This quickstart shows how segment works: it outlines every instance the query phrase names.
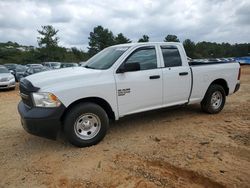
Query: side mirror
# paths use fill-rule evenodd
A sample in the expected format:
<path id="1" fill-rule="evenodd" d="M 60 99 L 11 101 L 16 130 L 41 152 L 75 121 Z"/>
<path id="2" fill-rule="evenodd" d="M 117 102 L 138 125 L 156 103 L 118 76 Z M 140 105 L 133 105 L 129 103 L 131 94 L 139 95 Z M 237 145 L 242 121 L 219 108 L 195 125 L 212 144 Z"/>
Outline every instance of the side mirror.
<path id="1" fill-rule="evenodd" d="M 117 72 L 118 73 L 131 72 L 135 71 L 139 71 L 140 69 L 140 64 L 138 62 L 134 62 L 132 63 L 127 63 L 123 64 L 123 66 L 118 69 Z"/>

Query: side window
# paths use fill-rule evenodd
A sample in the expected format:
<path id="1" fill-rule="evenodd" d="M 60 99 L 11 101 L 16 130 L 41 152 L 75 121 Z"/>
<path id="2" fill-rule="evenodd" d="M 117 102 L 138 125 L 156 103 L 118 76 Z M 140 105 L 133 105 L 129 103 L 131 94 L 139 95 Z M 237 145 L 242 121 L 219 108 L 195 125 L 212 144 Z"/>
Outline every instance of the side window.
<path id="1" fill-rule="evenodd" d="M 32 69 L 30 67 L 27 71 L 28 73 L 32 73 Z"/>
<path id="2" fill-rule="evenodd" d="M 179 50 L 175 47 L 169 47 L 161 46 L 162 53 L 164 61 L 165 67 L 171 67 L 182 66 L 182 63 L 181 58 L 179 52 Z"/>
<path id="3" fill-rule="evenodd" d="M 125 63 L 133 63 L 138 62 L 140 65 L 140 70 L 144 70 L 153 69 L 157 68 L 157 64 L 156 51 L 154 47 L 148 47 L 144 48 L 145 47 L 137 49 L 126 59 Z"/>

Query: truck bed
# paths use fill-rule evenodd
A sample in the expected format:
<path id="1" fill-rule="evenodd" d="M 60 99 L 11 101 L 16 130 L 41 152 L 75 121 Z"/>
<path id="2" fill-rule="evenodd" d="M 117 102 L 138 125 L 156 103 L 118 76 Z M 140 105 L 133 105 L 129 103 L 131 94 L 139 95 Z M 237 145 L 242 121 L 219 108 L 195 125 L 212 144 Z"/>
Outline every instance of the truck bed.
<path id="1" fill-rule="evenodd" d="M 190 62 L 189 61 L 192 74 L 192 90 L 190 98 L 190 103 L 201 102 L 198 100 L 203 99 L 203 98 L 209 85 L 215 80 L 220 79 L 225 80 L 227 84 L 227 86 L 229 90 L 228 94 L 232 94 L 238 81 L 237 79 L 239 70 L 239 63 L 235 62 L 228 62 L 220 61 L 222 62 L 213 61 L 211 62 Z"/>
<path id="2" fill-rule="evenodd" d="M 190 61 L 189 64 L 190 66 L 203 65 L 218 64 L 232 63 L 235 61 L 210 61 L 206 62 L 202 61 Z"/>

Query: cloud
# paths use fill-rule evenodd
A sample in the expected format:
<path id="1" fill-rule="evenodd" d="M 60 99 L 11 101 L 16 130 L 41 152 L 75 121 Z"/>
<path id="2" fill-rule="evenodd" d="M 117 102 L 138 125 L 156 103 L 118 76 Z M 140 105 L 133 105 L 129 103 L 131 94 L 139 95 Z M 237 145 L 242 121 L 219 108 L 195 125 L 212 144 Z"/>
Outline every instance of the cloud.
<path id="1" fill-rule="evenodd" d="M 25 0 L 21 1 L 15 0 L 1 0 L 0 5 L 0 42 L 13 41 L 23 44 L 37 46 L 37 29 L 41 29 L 41 25 L 52 25 L 59 30 L 60 44 L 67 47 L 76 47 L 85 49 L 88 44 L 88 36 L 95 26 L 100 25 L 111 30 L 115 34 L 122 33 L 134 41 L 136 41 L 144 34 L 150 35 L 150 41 L 162 41 L 167 34 L 176 34 L 182 41 L 188 38 L 195 41 L 231 42 L 230 43 L 250 42 L 250 0 L 224 0 L 220 1 L 212 0 L 184 0 L 186 1 L 178 0 L 174 1 L 166 0 L 160 0 L 156 1 L 150 0 L 126 0 L 108 0 L 104 1 L 88 0 L 83 1 L 79 0 L 63 0 L 59 1 L 55 0 Z"/>

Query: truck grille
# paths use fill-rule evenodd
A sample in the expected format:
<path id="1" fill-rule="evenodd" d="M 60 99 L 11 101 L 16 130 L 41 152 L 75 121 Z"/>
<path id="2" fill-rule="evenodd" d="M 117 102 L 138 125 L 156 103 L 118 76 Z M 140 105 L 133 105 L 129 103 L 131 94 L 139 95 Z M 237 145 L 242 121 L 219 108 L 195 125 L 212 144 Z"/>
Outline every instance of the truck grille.
<path id="1" fill-rule="evenodd" d="M 22 80 L 21 81 L 19 87 L 20 91 L 20 95 L 22 100 L 24 104 L 30 107 L 34 106 L 33 105 L 31 93 L 39 90 L 39 88 L 33 86 L 28 80 L 24 79 Z"/>

